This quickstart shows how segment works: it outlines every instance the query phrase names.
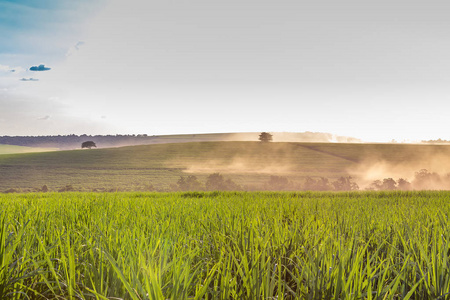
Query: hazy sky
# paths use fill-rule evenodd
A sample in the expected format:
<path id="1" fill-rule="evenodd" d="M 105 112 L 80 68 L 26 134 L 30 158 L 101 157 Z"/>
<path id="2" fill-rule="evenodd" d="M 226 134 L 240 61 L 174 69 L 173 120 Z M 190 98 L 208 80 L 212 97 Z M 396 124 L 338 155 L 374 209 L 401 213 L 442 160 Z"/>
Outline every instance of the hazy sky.
<path id="1" fill-rule="evenodd" d="M 285 131 L 292 132 L 317 131 L 357 137 L 367 141 L 412 140 L 450 138 L 450 2 L 446 0 L 370 0 L 337 1 L 333 0 L 296 1 L 278 0 L 159 0 L 38 0 L 0 0 L 0 135 L 97 134 L 136 133 L 156 134 L 267 131 Z M 42 65 L 52 68 L 47 71 L 30 71 L 29 67 Z"/>

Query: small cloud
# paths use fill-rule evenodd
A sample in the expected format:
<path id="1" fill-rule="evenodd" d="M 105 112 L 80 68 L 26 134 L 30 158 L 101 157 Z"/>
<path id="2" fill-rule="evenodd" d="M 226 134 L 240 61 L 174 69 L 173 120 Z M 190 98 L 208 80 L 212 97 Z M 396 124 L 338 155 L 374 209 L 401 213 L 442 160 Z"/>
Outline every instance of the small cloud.
<path id="1" fill-rule="evenodd" d="M 83 41 L 80 41 L 72 47 L 67 51 L 66 56 L 70 56 L 74 54 L 75 53 L 81 49 L 79 48 L 85 44 Z"/>
<path id="2" fill-rule="evenodd" d="M 19 80 L 23 81 L 39 81 L 39 79 L 33 78 L 23 78 Z"/>
<path id="3" fill-rule="evenodd" d="M 49 117 L 51 116 L 47 115 L 44 117 L 38 118 L 38 120 L 47 120 L 51 118 Z"/>
<path id="4" fill-rule="evenodd" d="M 8 66 L 2 65 L 0 65 L 0 71 L 2 71 L 7 72 L 11 70 L 12 69 Z"/>
<path id="5" fill-rule="evenodd" d="M 8 66 L 4 65 L 0 65 L 0 73 L 9 73 L 11 75 L 15 74 L 19 74 L 25 71 L 25 69 L 19 66 L 13 67 Z"/>
<path id="6" fill-rule="evenodd" d="M 44 67 L 46 66 L 43 64 L 42 64 L 38 66 L 34 66 L 30 67 L 30 69 L 28 70 L 33 71 L 47 71 L 52 69 L 48 67 Z"/>
<path id="7" fill-rule="evenodd" d="M 103 116 L 102 114 L 101 119 L 106 119 L 107 118 L 104 114 Z"/>
<path id="8" fill-rule="evenodd" d="M 1 65 L 0 63 L 0 72 L 14 73 L 18 72 L 22 72 L 23 70 L 23 68 L 19 67 L 12 67 L 5 65 Z"/>
<path id="9" fill-rule="evenodd" d="M 80 46 L 84 45 L 85 43 L 83 41 L 79 41 L 74 47 L 76 50 L 79 50 Z"/>

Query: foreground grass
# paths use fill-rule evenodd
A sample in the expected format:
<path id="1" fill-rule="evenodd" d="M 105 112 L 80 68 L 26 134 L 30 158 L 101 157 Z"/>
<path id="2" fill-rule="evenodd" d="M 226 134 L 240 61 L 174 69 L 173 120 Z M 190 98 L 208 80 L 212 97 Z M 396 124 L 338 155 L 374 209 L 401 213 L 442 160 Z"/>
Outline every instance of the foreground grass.
<path id="1" fill-rule="evenodd" d="M 0 299 L 257 299 L 447 299 L 450 288 L 450 220 L 450 192 L 309 193 L 214 193 L 120 193 L 112 194 L 78 193 L 0 195 Z"/>

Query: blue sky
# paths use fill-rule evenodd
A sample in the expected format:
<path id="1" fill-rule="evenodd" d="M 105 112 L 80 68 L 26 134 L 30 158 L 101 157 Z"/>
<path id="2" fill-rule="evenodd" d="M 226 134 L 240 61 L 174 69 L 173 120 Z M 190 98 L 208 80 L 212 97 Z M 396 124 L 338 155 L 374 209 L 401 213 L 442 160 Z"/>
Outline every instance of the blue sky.
<path id="1" fill-rule="evenodd" d="M 190 1 L 116 0 L 88 1 L 0 1 L 0 135 L 93 134 L 137 133 L 158 134 L 215 132 L 284 131 L 292 132 L 319 131 L 357 137 L 367 141 L 450 139 L 447 112 L 450 108 L 450 5 L 445 1 L 391 0 L 301 1 L 238 0 L 220 1 L 194 0 Z M 30 72 L 29 67 L 44 64 L 53 69 L 43 72 Z M 39 81 L 21 80 L 35 77 Z"/>
<path id="2" fill-rule="evenodd" d="M 27 1 L 8 1 L 2 0 L 0 3 L 0 34 L 1 38 L 0 49 L 0 53 L 2 61 L 25 66 L 40 59 L 45 59 L 51 62 L 57 62 L 64 58 L 67 51 L 67 47 L 73 43 L 73 39 L 80 34 L 81 24 L 87 18 L 93 14 L 98 5 L 92 4 L 96 1 L 87 1 L 43 0 L 35 1 L 31 0 Z"/>

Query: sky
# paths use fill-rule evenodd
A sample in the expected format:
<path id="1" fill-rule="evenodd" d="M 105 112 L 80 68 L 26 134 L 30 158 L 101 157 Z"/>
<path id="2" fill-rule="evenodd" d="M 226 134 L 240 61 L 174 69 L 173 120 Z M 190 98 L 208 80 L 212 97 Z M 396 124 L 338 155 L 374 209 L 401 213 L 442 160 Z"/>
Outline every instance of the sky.
<path id="1" fill-rule="evenodd" d="M 237 132 L 325 132 L 359 138 L 365 141 L 416 141 L 442 138 L 450 140 L 450 17 L 450 2 L 443 0 L 342 0 L 295 0 L 126 0 L 0 0 L 0 135 L 117 134 L 163 134 Z M 30 71 L 31 67 L 41 65 L 52 69 L 44 71 Z"/>

